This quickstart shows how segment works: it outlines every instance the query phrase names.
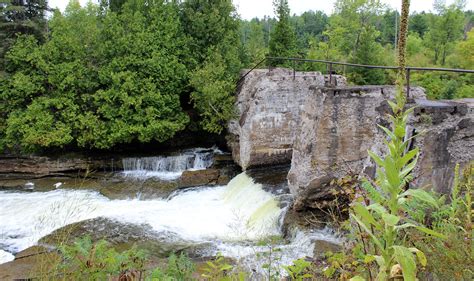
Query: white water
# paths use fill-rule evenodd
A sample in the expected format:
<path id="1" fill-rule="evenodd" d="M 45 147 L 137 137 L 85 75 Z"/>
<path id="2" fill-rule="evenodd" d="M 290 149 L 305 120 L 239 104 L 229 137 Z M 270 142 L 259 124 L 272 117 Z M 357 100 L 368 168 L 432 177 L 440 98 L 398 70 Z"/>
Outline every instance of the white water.
<path id="1" fill-rule="evenodd" d="M 216 153 L 222 153 L 216 148 L 206 149 L 200 148 L 199 148 L 186 151 L 182 154 L 174 156 L 165 156 L 134 158 L 124 158 L 122 161 L 124 169 L 123 174 L 127 177 L 142 179 L 154 177 L 166 180 L 171 180 L 179 178 L 184 170 L 199 170 L 209 168 L 213 162 L 213 155 Z"/>
<path id="2" fill-rule="evenodd" d="M 11 252 L 17 252 L 35 244 L 40 238 L 65 225 L 91 218 L 103 217 L 136 224 L 147 223 L 156 231 L 173 231 L 183 238 L 192 241 L 207 241 L 211 240 L 230 241 L 253 240 L 257 239 L 263 235 L 279 234 L 278 219 L 283 210 L 278 208 L 274 197 L 252 181 L 245 173 L 234 178 L 227 186 L 208 188 L 202 188 L 178 194 L 169 200 L 151 200 L 147 201 L 133 200 L 110 200 L 93 191 L 77 190 L 56 190 L 42 193 L 38 192 L 28 193 L 0 192 L 1 203 L 0 208 L 0 245 L 6 245 L 5 249 Z"/>
<path id="3" fill-rule="evenodd" d="M 14 260 L 14 256 L 10 253 L 2 250 L 0 250 L 0 264 L 8 262 Z"/>
<path id="4" fill-rule="evenodd" d="M 255 253 L 259 251 L 266 251 L 265 247 L 257 247 L 255 242 L 264 237 L 281 234 L 280 222 L 284 209 L 280 208 L 274 195 L 263 190 L 261 184 L 256 184 L 244 172 L 236 177 L 226 186 L 208 188 L 204 187 L 183 192 L 179 192 L 167 200 L 163 199 L 145 201 L 135 200 L 110 200 L 93 191 L 77 190 L 56 190 L 48 192 L 37 192 L 25 193 L 0 191 L 0 251 L 0 259 L 0 263 L 11 260 L 11 253 L 15 253 L 36 244 L 40 238 L 63 226 L 87 219 L 102 217 L 117 220 L 124 223 L 141 224 L 148 224 L 157 232 L 171 232 L 190 242 L 198 244 L 205 242 L 211 243 L 212 248 L 204 254 L 213 256 L 219 252 L 226 256 L 234 258 L 258 268 L 258 263 Z M 313 242 L 315 238 L 337 241 L 331 234 L 323 232 L 319 232 L 308 236 L 298 232 L 291 243 L 279 246 L 283 250 L 280 259 L 281 264 L 288 264 L 295 259 L 311 255 L 314 247 Z"/>

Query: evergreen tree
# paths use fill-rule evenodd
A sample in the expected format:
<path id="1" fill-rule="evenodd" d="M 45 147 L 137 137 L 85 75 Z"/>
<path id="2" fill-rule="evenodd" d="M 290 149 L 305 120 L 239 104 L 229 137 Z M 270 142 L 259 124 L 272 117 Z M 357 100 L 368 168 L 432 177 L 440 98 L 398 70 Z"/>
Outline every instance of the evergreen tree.
<path id="1" fill-rule="evenodd" d="M 191 53 L 187 68 L 192 70 L 190 83 L 192 87 L 191 100 L 201 118 L 200 126 L 207 131 L 215 133 L 221 133 L 234 113 L 233 108 L 233 92 L 239 72 L 245 59 L 243 52 L 244 48 L 241 44 L 239 19 L 231 0 L 187 0 L 182 5 L 182 21 L 185 33 L 190 37 L 188 49 Z"/>
<path id="2" fill-rule="evenodd" d="M 274 0 L 273 3 L 278 20 L 271 34 L 269 46 L 269 56 L 274 57 L 295 57 L 297 53 L 297 44 L 296 40 L 295 31 L 293 27 L 290 22 L 290 12 L 289 5 L 287 0 Z M 281 61 L 274 61 L 273 63 L 276 65 L 291 65 L 291 63 Z"/>
<path id="3" fill-rule="evenodd" d="M 44 41 L 44 38 L 46 30 L 46 22 L 45 13 L 47 9 L 47 0 L 0 0 L 0 75 L 2 75 L 2 69 L 4 69 L 4 57 L 6 53 L 10 48 L 19 34 L 29 34 L 34 36 L 40 42 Z"/>

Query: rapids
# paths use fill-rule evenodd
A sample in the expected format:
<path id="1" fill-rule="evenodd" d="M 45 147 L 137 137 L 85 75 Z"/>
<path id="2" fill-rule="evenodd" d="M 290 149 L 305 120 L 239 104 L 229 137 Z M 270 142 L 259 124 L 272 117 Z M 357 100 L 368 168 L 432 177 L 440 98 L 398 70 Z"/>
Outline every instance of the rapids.
<path id="1" fill-rule="evenodd" d="M 281 235 L 281 224 L 286 208 L 276 195 L 265 190 L 244 172 L 230 181 L 226 186 L 202 187 L 178 191 L 167 198 L 150 200 L 131 199 L 127 200 L 111 200 L 101 195 L 97 191 L 61 189 L 45 192 L 0 191 L 0 263 L 12 260 L 12 255 L 37 243 L 39 239 L 64 226 L 84 220 L 101 217 L 133 225 L 148 225 L 158 233 L 172 233 L 181 239 L 196 245 L 210 245 L 202 255 L 214 255 L 219 252 L 226 256 L 240 260 L 251 268 L 256 268 L 256 252 L 266 250 L 257 244 L 260 239 L 275 235 Z M 311 234 L 296 233 L 290 243 L 278 245 L 282 249 L 280 261 L 287 264 L 298 258 L 312 255 L 314 238 L 338 242 L 329 232 L 322 231 Z"/>

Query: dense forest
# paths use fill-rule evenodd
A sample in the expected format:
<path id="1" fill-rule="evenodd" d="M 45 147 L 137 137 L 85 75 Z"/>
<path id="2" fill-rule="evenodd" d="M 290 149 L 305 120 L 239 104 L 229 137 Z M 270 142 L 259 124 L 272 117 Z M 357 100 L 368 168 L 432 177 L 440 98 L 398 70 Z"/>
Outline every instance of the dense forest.
<path id="1" fill-rule="evenodd" d="M 49 9 L 47 0 L 1 0 L 0 6 L 0 150 L 14 150 L 32 151 L 53 148 L 110 149 L 117 145 L 135 142 L 146 143 L 167 141 L 183 130 L 205 131 L 213 133 L 221 133 L 232 116 L 235 86 L 241 69 L 252 66 L 267 56 L 299 57 L 379 65 L 395 65 L 399 12 L 387 8 L 377 0 L 336 0 L 334 13 L 330 16 L 318 10 L 291 16 L 287 1 L 274 1 L 276 18 L 253 19 L 249 21 L 240 19 L 231 0 L 148 1 L 144 0 L 103 0 L 98 4 L 89 3 L 82 8 L 77 0 L 71 0 L 64 12 Z M 444 1 L 435 1 L 434 13 L 416 13 L 411 15 L 407 45 L 408 65 L 466 68 L 474 69 L 474 12 L 464 11 L 465 1 L 459 1 L 447 7 Z M 472 97 L 474 77 L 470 75 L 425 72 L 413 74 L 414 83 L 426 87 L 429 98 L 442 99 Z M 346 75 L 352 84 L 393 84 L 397 74 L 378 70 L 338 68 L 336 72 Z M 326 71 L 326 65 L 303 63 L 296 66 L 299 70 L 315 70 Z"/>

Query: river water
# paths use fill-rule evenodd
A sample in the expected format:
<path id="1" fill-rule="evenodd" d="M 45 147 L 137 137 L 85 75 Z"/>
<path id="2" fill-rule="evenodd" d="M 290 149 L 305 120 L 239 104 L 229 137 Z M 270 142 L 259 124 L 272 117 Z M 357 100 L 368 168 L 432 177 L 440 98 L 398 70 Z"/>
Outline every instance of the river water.
<path id="1" fill-rule="evenodd" d="M 257 242 L 266 237 L 282 234 L 282 221 L 288 204 L 284 202 L 288 196 L 267 191 L 246 174 L 242 173 L 231 180 L 226 186 L 208 187 L 201 187 L 177 191 L 168 197 L 149 200 L 130 199 L 126 200 L 111 200 L 92 190 L 57 189 L 45 192 L 0 191 L 0 263 L 12 260 L 14 254 L 36 244 L 39 239 L 64 226 L 87 219 L 102 218 L 133 225 L 147 225 L 157 233 L 171 233 L 190 244 L 207 245 L 206 251 L 200 254 L 208 256 L 220 253 L 239 261 L 252 269 L 259 268 L 256 252 L 265 251 L 267 247 L 257 246 Z M 166 178 L 173 177 L 166 173 L 180 173 L 184 170 L 209 167 L 210 158 L 194 151 L 182 157 L 168 158 L 160 157 L 144 159 L 123 160 L 135 164 L 127 166 L 124 173 L 126 177 L 145 177 L 156 176 Z M 314 240 L 325 240 L 338 243 L 339 239 L 326 230 L 309 233 L 295 232 L 290 240 L 277 246 L 282 250 L 278 261 L 288 265 L 293 260 L 301 257 L 312 256 Z M 163 165 L 157 168 L 156 162 L 174 162 L 172 165 Z M 174 243 L 172 238 L 171 240 L 163 243 Z M 181 161 L 187 163 L 175 164 Z M 132 166 L 136 168 L 135 174 Z"/>

